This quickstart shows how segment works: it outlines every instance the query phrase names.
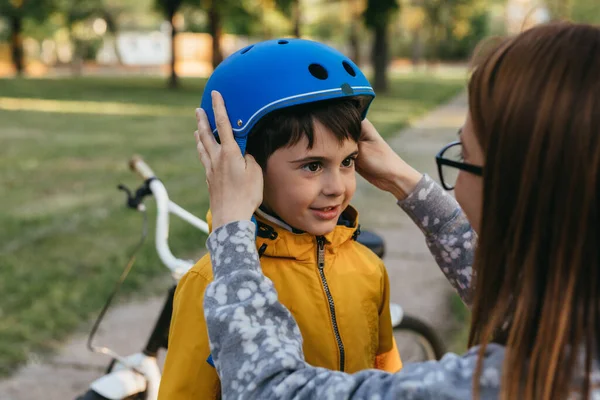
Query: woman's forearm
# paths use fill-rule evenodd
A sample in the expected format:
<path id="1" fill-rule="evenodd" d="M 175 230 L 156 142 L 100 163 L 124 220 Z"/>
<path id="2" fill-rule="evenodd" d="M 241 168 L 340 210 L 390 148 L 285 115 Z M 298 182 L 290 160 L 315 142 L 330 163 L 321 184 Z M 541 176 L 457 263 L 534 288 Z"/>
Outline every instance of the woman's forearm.
<path id="1" fill-rule="evenodd" d="M 398 166 L 394 167 L 394 173 L 389 175 L 387 179 L 388 183 L 386 189 L 399 201 L 405 200 L 407 196 L 412 193 L 422 179 L 423 175 L 401 159 L 398 159 Z"/>
<path id="2" fill-rule="evenodd" d="M 471 306 L 472 296 L 473 269 L 474 253 L 477 239 L 476 235 L 462 210 L 454 198 L 445 191 L 430 176 L 424 175 L 412 192 L 403 200 L 397 202 L 424 233 L 427 244 L 438 265 L 467 306 Z"/>

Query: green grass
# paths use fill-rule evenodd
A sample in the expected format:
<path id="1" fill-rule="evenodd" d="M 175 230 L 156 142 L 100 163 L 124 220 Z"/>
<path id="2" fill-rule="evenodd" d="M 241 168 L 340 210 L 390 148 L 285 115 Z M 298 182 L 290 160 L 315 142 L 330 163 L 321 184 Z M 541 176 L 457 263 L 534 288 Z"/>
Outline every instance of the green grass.
<path id="1" fill-rule="evenodd" d="M 202 168 L 196 156 L 192 133 L 195 128 L 194 109 L 200 101 L 203 80 L 184 80 L 182 89 L 175 91 L 167 90 L 161 78 L 70 78 L 62 79 L 0 80 L 0 206 L 0 375 L 9 374 L 33 353 L 45 353 L 57 348 L 65 337 L 97 313 L 121 272 L 129 252 L 139 239 L 141 216 L 124 208 L 124 195 L 116 190 L 116 184 L 123 182 L 133 188 L 141 182 L 127 169 L 126 162 L 133 153 L 141 154 L 165 182 L 172 199 L 195 214 L 204 215 L 208 206 Z M 456 94 L 464 85 L 464 77 L 437 77 L 422 74 L 395 76 L 390 94 L 377 97 L 370 112 L 370 118 L 385 136 L 392 135 L 413 119 Z M 166 270 L 158 261 L 152 243 L 153 221 L 150 222 L 151 234 L 124 288 L 124 294 L 152 292 L 151 283 L 162 277 L 169 279 Z M 173 219 L 170 243 L 176 255 L 194 258 L 202 249 L 205 238 L 194 229 Z M 148 201 L 151 216 L 154 202 Z"/>
<path id="2" fill-rule="evenodd" d="M 387 137 L 394 134 L 437 105 L 448 100 L 459 92 L 466 84 L 466 76 L 459 73 L 439 76 L 422 73 L 418 74 L 401 74 L 392 78 L 389 94 L 377 95 L 369 111 L 368 117 L 374 124 L 383 137 Z"/>
<path id="3" fill-rule="evenodd" d="M 470 312 L 457 294 L 453 294 L 450 299 L 450 306 L 454 320 L 454 327 L 451 332 L 448 345 L 450 351 L 460 354 L 464 353 L 467 349 L 468 339 L 470 324 Z"/>

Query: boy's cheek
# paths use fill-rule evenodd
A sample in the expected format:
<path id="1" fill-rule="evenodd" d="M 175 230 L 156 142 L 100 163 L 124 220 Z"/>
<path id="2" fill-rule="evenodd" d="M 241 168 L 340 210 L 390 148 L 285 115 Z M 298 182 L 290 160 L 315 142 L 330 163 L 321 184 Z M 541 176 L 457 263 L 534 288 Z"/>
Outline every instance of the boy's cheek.
<path id="1" fill-rule="evenodd" d="M 349 204 L 354 195 L 356 191 L 357 186 L 356 179 L 356 175 L 352 173 L 352 177 L 349 180 L 346 186 L 346 205 Z"/>

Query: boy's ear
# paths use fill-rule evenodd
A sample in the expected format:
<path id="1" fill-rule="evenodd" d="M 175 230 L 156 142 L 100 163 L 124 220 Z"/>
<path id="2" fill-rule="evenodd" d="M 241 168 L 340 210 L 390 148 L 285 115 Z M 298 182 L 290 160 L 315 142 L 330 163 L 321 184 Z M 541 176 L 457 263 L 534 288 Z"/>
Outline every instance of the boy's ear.
<path id="1" fill-rule="evenodd" d="M 263 177 L 266 173 L 266 172 L 268 165 L 268 159 L 269 161 L 268 157 L 267 159 L 264 163 L 264 165 L 261 165 L 261 169 L 263 174 Z"/>

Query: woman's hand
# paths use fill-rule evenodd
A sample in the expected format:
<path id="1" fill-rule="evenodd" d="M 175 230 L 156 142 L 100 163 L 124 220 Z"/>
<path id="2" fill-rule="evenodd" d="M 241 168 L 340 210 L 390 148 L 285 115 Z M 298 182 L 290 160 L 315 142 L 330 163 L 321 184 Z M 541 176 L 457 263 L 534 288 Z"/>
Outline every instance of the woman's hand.
<path id="1" fill-rule="evenodd" d="M 198 154 L 205 169 L 210 198 L 210 204 L 213 220 L 213 231 L 219 227 L 231 222 L 243 220 L 250 220 L 253 214 L 262 202 L 263 190 L 263 179 L 262 170 L 251 155 L 242 156 L 239 146 L 234 139 L 232 130 L 222 96 L 214 90 L 212 96 L 214 115 L 221 144 L 217 143 L 211 129 L 205 112 L 201 109 L 196 109 L 197 125 L 198 129 L 195 133 Z"/>
<path id="2" fill-rule="evenodd" d="M 379 134 L 371 122 L 365 119 L 362 124 L 362 133 L 359 142 L 359 155 L 357 159 L 356 166 L 357 172 L 372 184 L 380 189 L 391 193 L 399 200 L 405 199 L 414 189 L 423 176 L 400 158 Z"/>

